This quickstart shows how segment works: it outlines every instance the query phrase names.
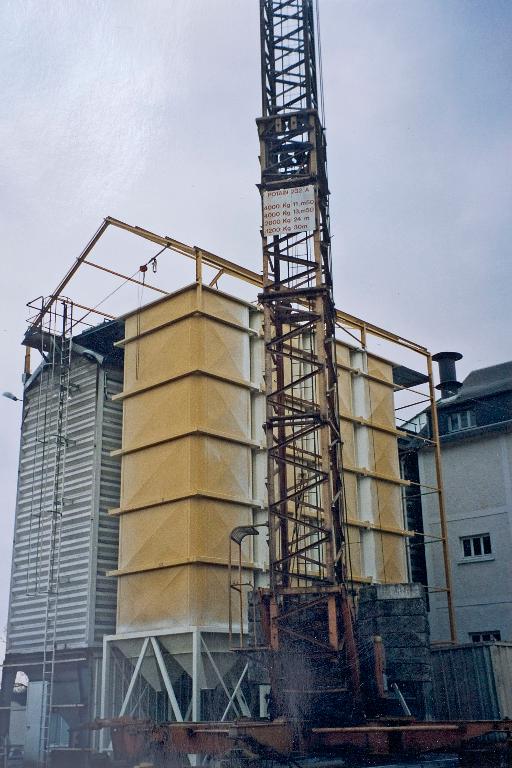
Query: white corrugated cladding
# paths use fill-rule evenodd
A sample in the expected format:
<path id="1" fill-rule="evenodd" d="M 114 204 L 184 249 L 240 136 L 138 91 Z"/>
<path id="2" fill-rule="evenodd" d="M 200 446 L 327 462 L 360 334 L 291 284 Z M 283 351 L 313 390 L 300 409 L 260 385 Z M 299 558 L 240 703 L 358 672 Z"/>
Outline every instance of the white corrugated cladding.
<path id="1" fill-rule="evenodd" d="M 104 634 L 113 634 L 115 630 L 117 590 L 117 579 L 106 574 L 118 567 L 118 558 L 119 518 L 107 515 L 108 509 L 119 507 L 121 466 L 120 459 L 111 457 L 110 452 L 121 448 L 122 430 L 122 401 L 112 402 L 112 396 L 121 392 L 123 387 L 122 371 L 107 374 L 103 407 L 100 488 L 97 542 L 96 582 L 95 597 L 95 617 L 93 629 L 94 634 L 93 642 L 101 642 Z"/>
<path id="2" fill-rule="evenodd" d="M 116 566 L 117 559 L 117 523 L 106 516 L 106 508 L 117 505 L 119 497 L 119 469 L 109 455 L 109 451 L 120 446 L 121 408 L 109 398 L 121 388 L 119 372 L 102 369 L 94 358 L 73 354 L 70 379 L 71 385 L 68 409 L 60 552 L 60 570 L 56 636 L 57 648 L 86 646 L 100 640 L 103 633 L 114 631 L 116 588 L 114 580 L 105 577 L 105 571 Z M 58 370 L 52 378 L 51 370 L 46 370 L 36 378 L 26 391 L 22 429 L 9 615 L 7 631 L 7 652 L 20 653 L 42 650 L 45 621 L 51 516 L 53 503 L 56 413 L 58 396 Z"/>

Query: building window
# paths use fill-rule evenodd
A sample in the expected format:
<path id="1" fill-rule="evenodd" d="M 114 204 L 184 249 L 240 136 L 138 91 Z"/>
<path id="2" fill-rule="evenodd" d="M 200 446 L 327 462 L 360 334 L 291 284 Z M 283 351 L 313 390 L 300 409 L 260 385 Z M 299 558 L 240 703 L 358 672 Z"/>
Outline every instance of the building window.
<path id="1" fill-rule="evenodd" d="M 459 412 L 448 414 L 447 421 L 447 432 L 453 432 L 459 431 L 476 426 L 475 412 L 472 410 L 465 410 Z"/>
<path id="2" fill-rule="evenodd" d="M 464 559 L 476 559 L 485 557 L 492 554 L 491 538 L 489 533 L 461 538 L 462 555 Z"/>
<path id="3" fill-rule="evenodd" d="M 401 424 L 400 428 L 418 434 L 424 431 L 428 425 L 429 421 L 427 412 L 422 412 L 406 422 Z"/>
<path id="4" fill-rule="evenodd" d="M 473 643 L 499 641 L 501 641 L 501 633 L 498 629 L 493 631 L 475 632 L 469 633 L 470 638 Z"/>

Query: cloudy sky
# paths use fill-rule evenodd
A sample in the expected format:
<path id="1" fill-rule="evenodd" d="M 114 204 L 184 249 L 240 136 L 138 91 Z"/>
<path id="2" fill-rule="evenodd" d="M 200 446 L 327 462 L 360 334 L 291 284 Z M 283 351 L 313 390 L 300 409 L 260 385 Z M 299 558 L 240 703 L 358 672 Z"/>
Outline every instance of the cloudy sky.
<path id="1" fill-rule="evenodd" d="M 49 293 L 107 214 L 206 248 L 259 271 L 260 261 L 257 140 L 254 120 L 260 110 L 258 0 L 4 0 L 0 5 L 0 213 L 2 230 L 1 389 L 19 393 L 23 351 L 19 345 L 24 330 L 27 300 Z M 320 0 L 336 302 L 341 308 L 423 343 L 434 351 L 448 348 L 463 351 L 460 374 L 511 358 L 510 329 L 512 162 L 512 3 L 508 0 Z M 0 627 L 5 623 L 19 435 L 19 403 L 0 400 L 1 435 L 2 533 L 0 540 Z M 152 249 L 118 234 L 103 246 L 102 259 L 131 275 Z M 84 276 L 80 289 L 83 303 L 96 304 L 113 285 L 99 287 L 96 275 Z M 166 288 L 182 284 L 189 276 L 179 258 L 167 262 Z M 132 307 L 138 299 L 133 290 L 124 297 Z"/>

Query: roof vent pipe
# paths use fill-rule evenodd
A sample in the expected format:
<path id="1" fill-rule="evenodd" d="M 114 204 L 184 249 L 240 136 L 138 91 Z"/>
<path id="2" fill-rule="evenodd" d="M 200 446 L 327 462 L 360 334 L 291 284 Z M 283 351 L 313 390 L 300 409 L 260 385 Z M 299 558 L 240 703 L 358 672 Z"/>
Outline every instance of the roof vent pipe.
<path id="1" fill-rule="evenodd" d="M 463 358 L 462 354 L 455 352 L 441 352 L 433 355 L 432 359 L 438 363 L 439 369 L 439 377 L 440 381 L 436 388 L 440 390 L 442 399 L 453 396 L 457 394 L 462 385 L 457 379 L 455 362 Z"/>

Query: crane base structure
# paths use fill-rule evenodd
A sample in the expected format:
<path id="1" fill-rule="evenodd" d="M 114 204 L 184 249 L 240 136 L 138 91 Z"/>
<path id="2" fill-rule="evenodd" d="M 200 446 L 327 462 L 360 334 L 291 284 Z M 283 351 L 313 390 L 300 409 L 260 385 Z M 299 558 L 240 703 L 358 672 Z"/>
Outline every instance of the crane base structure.
<path id="1" fill-rule="evenodd" d="M 193 764 L 230 768 L 241 766 L 307 766 L 307 761 L 322 758 L 328 766 L 349 765 L 354 768 L 366 765 L 380 765 L 394 761 L 434 759 L 437 754 L 459 756 L 459 766 L 512 766 L 512 720 L 479 721 L 417 722 L 405 719 L 369 721 L 363 725 L 347 727 L 319 727 L 303 723 L 299 742 L 295 725 L 289 721 L 244 721 L 224 723 L 174 723 L 155 726 L 126 718 L 113 721 L 95 721 L 90 728 L 110 728 L 114 759 L 131 768 L 142 761 L 156 768 L 179 768 Z"/>

